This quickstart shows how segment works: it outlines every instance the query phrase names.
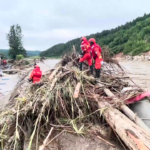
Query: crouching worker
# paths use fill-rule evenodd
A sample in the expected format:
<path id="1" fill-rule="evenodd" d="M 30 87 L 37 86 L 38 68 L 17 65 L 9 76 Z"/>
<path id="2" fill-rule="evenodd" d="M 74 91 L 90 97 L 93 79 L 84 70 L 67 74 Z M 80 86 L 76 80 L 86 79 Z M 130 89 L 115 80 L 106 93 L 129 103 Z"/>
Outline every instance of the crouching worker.
<path id="1" fill-rule="evenodd" d="M 89 66 L 90 66 L 90 70 L 92 75 L 93 73 L 92 59 L 91 55 L 90 51 L 91 51 L 89 42 L 87 40 L 85 37 L 82 37 L 81 40 L 81 46 L 80 46 L 82 50 L 82 52 L 81 57 L 79 61 L 80 71 L 82 71 L 82 63 L 85 61 L 87 61 Z"/>
<path id="2" fill-rule="evenodd" d="M 103 60 L 101 54 L 101 48 L 97 43 L 96 45 L 96 40 L 94 38 L 90 38 L 92 39 L 89 39 L 89 42 L 91 47 L 92 55 L 95 65 L 96 78 L 100 78 L 101 68 L 101 67 Z"/>
<path id="3" fill-rule="evenodd" d="M 42 75 L 42 71 L 41 71 L 39 66 L 37 65 L 36 64 L 28 80 L 29 82 L 36 83 L 40 82 Z"/>

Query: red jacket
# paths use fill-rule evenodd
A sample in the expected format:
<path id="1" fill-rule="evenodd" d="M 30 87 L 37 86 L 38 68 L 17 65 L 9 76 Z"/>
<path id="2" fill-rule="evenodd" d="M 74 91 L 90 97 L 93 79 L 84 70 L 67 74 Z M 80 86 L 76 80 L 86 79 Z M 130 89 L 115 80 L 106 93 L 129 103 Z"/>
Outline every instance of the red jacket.
<path id="1" fill-rule="evenodd" d="M 34 80 L 33 81 L 33 83 L 40 82 L 42 75 L 42 70 L 41 72 L 40 68 L 35 68 L 32 72 L 30 76 L 30 79 Z"/>
<path id="2" fill-rule="evenodd" d="M 7 63 L 5 59 L 4 58 L 3 62 L 5 65 Z"/>
<path id="3" fill-rule="evenodd" d="M 91 50 L 93 59 L 96 59 L 97 56 L 98 58 L 102 59 L 101 52 L 102 51 L 100 46 L 99 45 L 95 43 L 92 47 L 91 45 Z"/>
<path id="4" fill-rule="evenodd" d="M 90 51 L 90 45 L 88 41 L 87 40 L 83 40 L 85 41 L 81 42 L 81 46 L 80 46 L 82 50 L 83 51 L 89 53 Z"/>

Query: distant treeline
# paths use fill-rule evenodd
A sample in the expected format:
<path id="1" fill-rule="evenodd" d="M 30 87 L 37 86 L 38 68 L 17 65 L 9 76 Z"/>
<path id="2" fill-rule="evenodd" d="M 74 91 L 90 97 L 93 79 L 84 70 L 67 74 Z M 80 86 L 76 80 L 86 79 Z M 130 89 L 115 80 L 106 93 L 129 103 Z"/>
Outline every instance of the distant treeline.
<path id="1" fill-rule="evenodd" d="M 117 28 L 109 30 L 105 30 L 100 33 L 92 34 L 88 36 L 86 36 L 87 38 L 88 39 L 92 37 L 96 39 L 97 43 L 102 46 L 108 46 L 112 52 L 116 54 L 120 52 L 122 52 L 125 54 L 132 55 L 136 55 L 141 53 L 146 52 L 150 50 L 150 14 L 146 14 L 142 17 L 139 17 L 131 22 L 128 22 L 124 25 L 118 26 Z M 58 44 L 40 53 L 40 56 L 47 56 L 49 57 L 60 56 L 64 54 L 72 49 L 72 45 L 75 45 L 78 52 L 79 50 L 80 52 L 80 38 L 75 39 L 67 42 L 68 43 L 62 44 L 64 43 Z"/>
<path id="2" fill-rule="evenodd" d="M 31 51 L 27 50 L 26 53 L 27 51 L 27 57 L 38 56 L 39 56 L 40 52 L 41 51 L 38 51 L 34 50 L 36 51 Z M 8 57 L 8 54 L 9 50 L 7 49 L 0 49 L 0 56 L 2 54 L 3 55 L 7 57 Z"/>

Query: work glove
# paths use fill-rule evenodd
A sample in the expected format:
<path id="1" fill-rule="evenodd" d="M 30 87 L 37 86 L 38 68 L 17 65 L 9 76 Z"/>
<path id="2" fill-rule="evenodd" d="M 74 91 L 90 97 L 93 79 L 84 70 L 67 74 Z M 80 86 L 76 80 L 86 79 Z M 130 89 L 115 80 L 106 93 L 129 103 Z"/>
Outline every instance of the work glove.
<path id="1" fill-rule="evenodd" d="M 84 52 L 82 51 L 79 56 L 81 59 L 84 55 Z"/>
<path id="2" fill-rule="evenodd" d="M 32 82 L 33 80 L 32 79 L 28 79 L 28 82 Z"/>

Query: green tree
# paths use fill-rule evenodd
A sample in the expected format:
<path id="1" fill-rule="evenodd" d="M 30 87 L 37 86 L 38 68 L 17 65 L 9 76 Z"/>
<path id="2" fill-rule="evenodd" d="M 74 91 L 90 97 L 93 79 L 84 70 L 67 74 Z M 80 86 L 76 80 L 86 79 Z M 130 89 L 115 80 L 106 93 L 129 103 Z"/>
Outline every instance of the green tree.
<path id="1" fill-rule="evenodd" d="M 9 47 L 9 52 L 8 54 L 11 58 L 16 59 L 16 56 L 20 54 L 24 56 L 25 58 L 26 54 L 26 51 L 23 46 L 22 41 L 23 36 L 22 33 L 21 27 L 17 24 L 16 26 L 14 25 L 10 27 L 10 30 L 8 34 L 7 33 L 7 37 L 9 44 L 10 49 Z"/>
<path id="2" fill-rule="evenodd" d="M 3 54 L 1 53 L 0 53 L 0 58 L 3 59 L 7 57 Z"/>

